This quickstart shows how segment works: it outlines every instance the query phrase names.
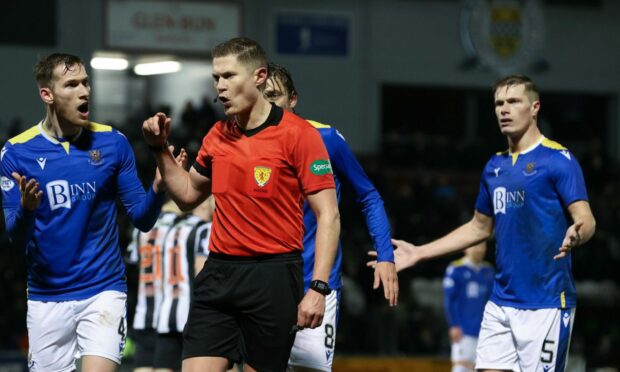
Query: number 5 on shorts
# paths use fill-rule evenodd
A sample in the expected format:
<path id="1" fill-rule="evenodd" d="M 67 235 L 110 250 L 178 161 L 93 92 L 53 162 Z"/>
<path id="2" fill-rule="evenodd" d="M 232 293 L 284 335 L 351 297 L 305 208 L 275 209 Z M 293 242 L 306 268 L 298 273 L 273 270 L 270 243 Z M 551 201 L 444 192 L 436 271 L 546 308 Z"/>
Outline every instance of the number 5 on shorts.
<path id="1" fill-rule="evenodd" d="M 548 364 L 553 362 L 554 356 L 554 351 L 553 353 L 554 347 L 552 346 L 556 343 L 552 340 L 545 340 L 543 343 L 541 357 L 541 362 L 546 363 Z"/>

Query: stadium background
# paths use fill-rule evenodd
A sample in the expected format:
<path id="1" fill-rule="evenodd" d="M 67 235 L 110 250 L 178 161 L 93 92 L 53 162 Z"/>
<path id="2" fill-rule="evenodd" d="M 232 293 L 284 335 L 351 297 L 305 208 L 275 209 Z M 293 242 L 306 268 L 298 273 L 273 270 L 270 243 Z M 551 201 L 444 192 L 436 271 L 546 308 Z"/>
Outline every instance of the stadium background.
<path id="1" fill-rule="evenodd" d="M 175 118 L 174 141 L 195 153 L 201 136 L 222 112 L 214 105 L 209 62 L 209 43 L 197 43 L 204 35 L 225 38 L 244 34 L 261 42 L 271 59 L 291 70 L 301 97 L 298 112 L 305 117 L 335 125 L 344 134 L 384 198 L 395 237 L 419 243 L 438 237 L 471 216 L 481 168 L 491 154 L 507 147 L 495 124 L 490 86 L 502 73 L 519 72 L 530 75 L 542 91 L 541 127 L 546 135 L 573 150 L 583 167 L 597 224 L 597 234 L 589 244 L 574 252 L 573 263 L 579 298 L 569 364 L 574 371 L 620 367 L 620 280 L 616 270 L 620 263 L 620 101 L 620 3 L 616 0 L 381 0 L 107 1 L 58 0 L 3 2 L 0 13 L 0 70 L 2 74 L 2 95 L 0 101 L 0 143 L 39 121 L 45 115 L 30 71 L 38 57 L 56 51 L 75 53 L 86 60 L 119 52 L 129 60 L 130 69 L 122 71 L 89 70 L 92 82 L 92 120 L 115 125 L 132 140 L 143 180 L 150 181 L 153 162 L 141 139 L 139 127 L 146 115 L 163 109 Z M 358 208 L 345 189 L 342 207 L 345 285 L 337 343 L 337 370 L 445 370 L 450 348 L 441 307 L 441 275 L 452 256 L 423 264 L 400 275 L 401 297 L 397 309 L 388 309 L 379 293 L 371 291 L 371 273 L 364 265 L 371 244 Z M 3 228 L 0 237 L 0 371 L 20 371 L 25 344 L 25 275 L 23 253 L 11 248 Z M 165 75 L 139 76 L 130 67 L 148 58 L 180 60 L 181 71 Z M 114 32 L 128 28 L 144 37 L 136 42 Z M 124 217 L 119 218 L 124 244 L 131 229 Z M 119 22 L 121 12 L 132 13 L 128 23 Z M 135 280 L 135 272 L 129 269 L 129 280 Z"/>

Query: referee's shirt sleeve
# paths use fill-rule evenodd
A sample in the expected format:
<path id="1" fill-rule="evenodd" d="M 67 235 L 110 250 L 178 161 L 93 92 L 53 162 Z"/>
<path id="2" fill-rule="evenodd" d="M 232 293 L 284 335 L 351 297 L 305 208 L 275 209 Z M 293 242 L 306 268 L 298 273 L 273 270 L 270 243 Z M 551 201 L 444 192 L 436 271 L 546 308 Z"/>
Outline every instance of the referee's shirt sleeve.
<path id="1" fill-rule="evenodd" d="M 331 188 L 335 188 L 333 173 L 327 150 L 318 131 L 308 123 L 304 121 L 300 128 L 296 133 L 296 137 L 293 144 L 293 148 L 292 165 L 296 170 L 302 186 L 303 193 L 307 195 L 320 190 Z"/>

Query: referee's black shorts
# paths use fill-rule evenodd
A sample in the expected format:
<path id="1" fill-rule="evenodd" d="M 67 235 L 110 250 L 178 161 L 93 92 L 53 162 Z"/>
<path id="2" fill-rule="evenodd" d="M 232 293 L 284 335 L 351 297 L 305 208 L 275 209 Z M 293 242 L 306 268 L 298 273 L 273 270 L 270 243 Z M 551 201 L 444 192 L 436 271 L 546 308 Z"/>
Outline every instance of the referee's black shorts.
<path id="1" fill-rule="evenodd" d="M 144 330 L 132 330 L 132 336 L 135 346 L 135 350 L 133 364 L 136 368 L 141 367 L 153 367 L 155 355 L 155 342 L 157 334 L 155 330 L 151 328 Z"/>
<path id="2" fill-rule="evenodd" d="M 192 303 L 183 336 L 183 358 L 211 356 L 225 357 L 234 362 L 243 362 L 260 371 L 285 371 L 295 336 L 294 328 L 297 321 L 297 307 L 303 296 L 302 258 L 300 253 L 295 253 L 254 257 L 236 257 L 211 253 L 204 268 L 195 278 Z"/>

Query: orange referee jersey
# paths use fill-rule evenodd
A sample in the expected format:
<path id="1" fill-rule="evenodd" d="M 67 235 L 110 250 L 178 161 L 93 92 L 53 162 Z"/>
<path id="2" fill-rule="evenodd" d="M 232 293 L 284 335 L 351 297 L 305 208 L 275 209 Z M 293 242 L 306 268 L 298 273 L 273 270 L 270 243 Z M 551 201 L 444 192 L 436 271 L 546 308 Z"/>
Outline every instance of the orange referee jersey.
<path id="1" fill-rule="evenodd" d="M 307 122 L 296 115 L 273 105 L 270 114 L 265 123 L 255 129 L 243 131 L 233 123 L 226 121 L 218 121 L 204 138 L 194 166 L 198 172 L 212 180 L 212 191 L 216 199 L 216 211 L 214 217 L 209 251 L 236 256 L 253 256 L 301 251 L 303 247 L 303 206 L 305 195 L 335 186 L 328 154 L 318 131 Z"/>

